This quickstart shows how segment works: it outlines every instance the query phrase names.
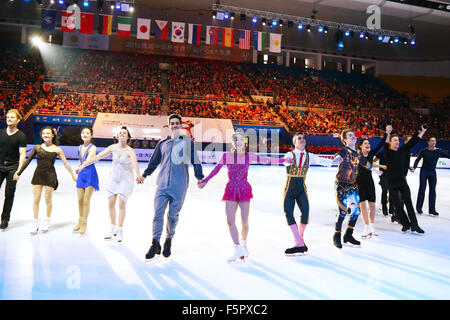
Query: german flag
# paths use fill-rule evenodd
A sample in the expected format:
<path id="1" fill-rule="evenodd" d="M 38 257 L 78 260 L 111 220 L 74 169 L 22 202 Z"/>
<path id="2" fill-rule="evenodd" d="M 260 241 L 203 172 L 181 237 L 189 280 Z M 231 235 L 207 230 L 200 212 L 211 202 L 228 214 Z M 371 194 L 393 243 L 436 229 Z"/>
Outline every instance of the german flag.
<path id="1" fill-rule="evenodd" d="M 98 31 L 100 34 L 107 35 L 111 35 L 112 33 L 112 15 L 99 15 L 99 20 Z"/>

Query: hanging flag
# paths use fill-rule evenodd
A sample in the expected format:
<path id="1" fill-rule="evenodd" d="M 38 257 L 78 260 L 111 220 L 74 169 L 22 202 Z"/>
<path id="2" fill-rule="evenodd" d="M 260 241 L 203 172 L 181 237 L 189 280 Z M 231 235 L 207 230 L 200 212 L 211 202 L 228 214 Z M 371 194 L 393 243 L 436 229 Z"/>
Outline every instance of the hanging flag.
<path id="1" fill-rule="evenodd" d="M 222 45 L 226 47 L 233 47 L 234 37 L 234 29 L 230 28 L 222 28 L 223 34 L 222 41 Z"/>
<path id="2" fill-rule="evenodd" d="M 250 30 L 239 30 L 239 48 L 242 49 L 246 50 L 250 50 Z"/>
<path id="3" fill-rule="evenodd" d="M 269 51 L 272 52 L 277 53 L 281 53 L 281 34 L 270 33 L 270 46 Z"/>
<path id="4" fill-rule="evenodd" d="M 112 15 L 99 15 L 98 33 L 100 34 L 107 35 L 111 35 L 112 33 Z"/>
<path id="5" fill-rule="evenodd" d="M 75 32 L 76 24 L 76 16 L 75 12 L 71 12 L 69 13 L 66 11 L 61 11 L 62 16 L 61 25 L 61 31 L 64 32 Z"/>
<path id="6" fill-rule="evenodd" d="M 119 16 L 118 19 L 118 24 L 117 35 L 120 37 L 130 37 L 131 33 L 131 27 L 132 19 L 131 17 L 127 17 Z"/>
<path id="7" fill-rule="evenodd" d="M 89 34 L 93 34 L 94 16 L 94 14 L 92 13 L 81 13 L 80 20 L 81 20 L 80 25 L 80 33 Z"/>
<path id="8" fill-rule="evenodd" d="M 55 29 L 56 11 L 57 10 L 42 9 L 41 14 L 42 14 L 41 19 L 41 28 L 44 30 L 53 30 Z"/>
<path id="9" fill-rule="evenodd" d="M 137 21 L 137 39 L 141 39 L 148 40 L 150 39 L 150 30 L 151 20 L 149 19 L 138 18 Z"/>
<path id="10" fill-rule="evenodd" d="M 263 32 L 259 32 L 255 31 L 254 34 L 254 50 L 261 51 L 265 51 L 266 47 L 266 43 L 267 33 Z"/>
<path id="11" fill-rule="evenodd" d="M 219 29 L 218 27 L 208 26 L 207 25 L 206 39 L 205 43 L 211 45 L 217 45 L 218 43 L 218 37 Z"/>
<path id="12" fill-rule="evenodd" d="M 173 42 L 184 43 L 185 25 L 185 23 L 177 22 L 172 22 L 172 30 L 171 41 Z"/>
<path id="13" fill-rule="evenodd" d="M 155 19 L 156 25 L 155 34 L 155 38 L 158 39 L 163 40 L 167 40 L 168 38 L 168 21 L 156 20 Z"/>
<path id="14" fill-rule="evenodd" d="M 201 25 L 189 24 L 189 28 L 188 41 L 189 44 L 200 44 L 201 30 Z"/>

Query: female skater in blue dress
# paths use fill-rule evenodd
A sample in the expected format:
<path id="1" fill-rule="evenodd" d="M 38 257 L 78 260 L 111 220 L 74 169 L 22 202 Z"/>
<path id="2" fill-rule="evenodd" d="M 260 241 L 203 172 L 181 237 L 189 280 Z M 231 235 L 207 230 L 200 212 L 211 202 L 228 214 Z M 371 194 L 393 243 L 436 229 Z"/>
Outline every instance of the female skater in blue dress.
<path id="1" fill-rule="evenodd" d="M 87 226 L 87 219 L 90 209 L 90 203 L 93 192 L 99 190 L 99 184 L 98 175 L 94 164 L 91 164 L 83 170 L 79 172 L 76 184 L 78 197 L 79 219 L 78 223 L 73 230 L 73 232 L 78 232 L 82 235 L 85 234 Z M 81 139 L 83 140 L 83 144 L 79 146 L 78 154 L 79 158 L 79 166 L 96 156 L 97 151 L 96 146 L 91 143 L 92 135 L 93 133 L 91 128 L 83 128 L 81 132 Z"/>

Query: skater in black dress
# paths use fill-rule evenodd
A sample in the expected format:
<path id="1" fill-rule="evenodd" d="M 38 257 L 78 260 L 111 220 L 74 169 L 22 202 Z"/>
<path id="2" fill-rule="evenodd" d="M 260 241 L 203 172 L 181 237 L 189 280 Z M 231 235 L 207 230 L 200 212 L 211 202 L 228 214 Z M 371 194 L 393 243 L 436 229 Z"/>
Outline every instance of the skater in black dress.
<path id="1" fill-rule="evenodd" d="M 50 224 L 50 219 L 52 208 L 52 197 L 53 191 L 57 189 L 58 185 L 57 177 L 54 165 L 55 161 L 58 156 L 63 161 L 64 165 L 71 175 L 73 180 L 76 181 L 76 176 L 73 172 L 61 148 L 56 146 L 56 131 L 50 127 L 44 127 L 41 131 L 40 135 L 43 142 L 41 145 L 36 145 L 20 171 L 14 177 L 16 181 L 35 156 L 37 160 L 37 165 L 31 181 L 33 193 L 33 208 L 34 218 L 32 226 L 31 234 L 36 234 L 40 230 L 43 232 L 47 232 Z M 42 222 L 40 227 L 38 223 L 39 205 L 43 188 L 47 210 L 47 217 Z"/>
<path id="2" fill-rule="evenodd" d="M 375 202 L 376 196 L 375 185 L 372 176 L 372 172 L 368 169 L 360 164 L 358 165 L 358 174 L 356 180 L 358 187 L 360 199 L 359 205 L 364 223 L 364 230 L 360 237 L 365 238 L 377 235 L 373 226 L 375 215 Z M 373 163 L 374 157 L 383 146 L 386 138 L 385 134 L 375 149 L 371 150 L 369 140 L 364 138 L 359 140 L 356 146 L 356 149 L 368 162 Z M 369 207 L 369 211 L 368 211 L 366 202 L 368 202 Z"/>

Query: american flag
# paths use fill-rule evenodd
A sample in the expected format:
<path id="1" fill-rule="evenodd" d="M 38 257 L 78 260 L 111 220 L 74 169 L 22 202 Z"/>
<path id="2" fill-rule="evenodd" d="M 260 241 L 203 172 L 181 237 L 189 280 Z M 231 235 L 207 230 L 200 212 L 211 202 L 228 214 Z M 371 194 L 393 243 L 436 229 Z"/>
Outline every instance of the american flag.
<path id="1" fill-rule="evenodd" d="M 239 47 L 240 49 L 249 50 L 250 48 L 250 30 L 239 30 Z"/>

